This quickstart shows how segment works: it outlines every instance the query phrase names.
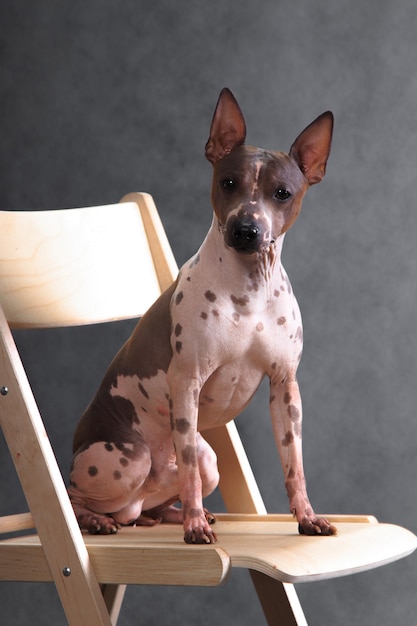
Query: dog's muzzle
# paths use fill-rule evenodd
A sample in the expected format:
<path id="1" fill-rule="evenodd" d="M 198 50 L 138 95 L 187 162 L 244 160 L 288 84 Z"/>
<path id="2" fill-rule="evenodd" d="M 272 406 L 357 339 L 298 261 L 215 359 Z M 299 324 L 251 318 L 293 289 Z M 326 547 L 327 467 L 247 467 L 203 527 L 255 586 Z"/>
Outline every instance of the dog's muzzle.
<path id="1" fill-rule="evenodd" d="M 236 218 L 230 221 L 226 228 L 225 239 L 226 245 L 233 248 L 238 252 L 244 254 L 251 254 L 260 250 L 264 241 L 263 231 L 257 222 L 250 220 L 240 220 Z"/>

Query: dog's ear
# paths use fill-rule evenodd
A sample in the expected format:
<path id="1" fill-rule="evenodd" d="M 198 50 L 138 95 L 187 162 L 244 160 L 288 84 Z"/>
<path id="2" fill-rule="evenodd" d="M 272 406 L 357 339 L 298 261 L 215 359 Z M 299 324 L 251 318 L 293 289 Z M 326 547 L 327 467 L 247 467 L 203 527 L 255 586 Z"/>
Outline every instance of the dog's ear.
<path id="1" fill-rule="evenodd" d="M 238 104 L 230 89 L 224 88 L 220 94 L 214 114 L 210 131 L 210 135 L 205 148 L 205 153 L 206 157 L 213 165 L 223 157 L 237 147 L 244 143 L 246 135 L 246 126 L 244 117 Z"/>
<path id="2" fill-rule="evenodd" d="M 297 138 L 290 149 L 290 153 L 295 159 L 310 185 L 316 184 L 321 181 L 325 174 L 327 161 L 330 151 L 333 128 L 333 115 L 329 110 L 321 115 L 308 126 Z"/>

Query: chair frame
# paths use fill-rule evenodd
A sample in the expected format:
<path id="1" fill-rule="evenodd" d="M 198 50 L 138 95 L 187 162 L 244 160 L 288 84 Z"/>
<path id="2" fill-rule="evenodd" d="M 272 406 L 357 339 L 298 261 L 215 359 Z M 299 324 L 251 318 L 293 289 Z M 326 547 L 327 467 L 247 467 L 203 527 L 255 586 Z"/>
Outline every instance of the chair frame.
<path id="1" fill-rule="evenodd" d="M 377 524 L 374 518 L 359 516 L 340 518 L 342 523 L 367 533 L 380 533 L 375 547 L 382 546 L 388 538 L 398 544 L 380 558 L 373 555 L 365 562 L 324 573 L 318 570 L 312 575 L 276 573 L 276 561 L 270 565 L 245 559 L 217 544 L 211 546 L 185 546 L 168 526 L 160 530 L 162 542 L 140 543 L 135 529 L 127 529 L 111 537 L 97 538 L 87 536 L 80 531 L 53 451 L 10 330 L 10 325 L 26 325 L 9 317 L 6 303 L 4 312 L 0 306 L 0 423 L 30 510 L 29 514 L 11 515 L 0 518 L 0 532 L 22 531 L 35 527 L 37 533 L 0 541 L 0 580 L 43 580 L 54 581 L 69 624 L 97 626 L 116 624 L 127 583 L 216 585 L 225 580 L 233 564 L 248 567 L 268 624 L 281 624 L 285 626 L 301 626 L 307 623 L 292 582 L 310 580 L 361 571 L 408 555 L 416 548 L 416 538 L 410 533 L 398 527 Z M 220 489 L 226 508 L 235 515 L 219 515 L 219 524 L 239 524 L 246 529 L 248 524 L 272 524 L 282 524 L 290 536 L 295 525 L 290 516 L 268 516 L 235 424 L 231 423 L 203 433 L 217 452 L 221 477 Z M 125 196 L 121 201 L 137 205 L 150 247 L 153 261 L 161 292 L 175 280 L 178 270 L 152 197 L 147 194 L 136 193 Z M 133 563 L 149 563 L 149 568 L 132 567 L 122 578 L 117 563 L 126 553 L 128 548 Z M 139 549 L 132 553 L 129 536 Z M 152 564 L 157 568 L 157 574 L 152 573 Z M 4 305 L 4 297 L 0 293 L 0 303 Z M 179 569 L 187 575 L 179 577 Z M 146 529 L 147 534 L 156 529 Z"/>

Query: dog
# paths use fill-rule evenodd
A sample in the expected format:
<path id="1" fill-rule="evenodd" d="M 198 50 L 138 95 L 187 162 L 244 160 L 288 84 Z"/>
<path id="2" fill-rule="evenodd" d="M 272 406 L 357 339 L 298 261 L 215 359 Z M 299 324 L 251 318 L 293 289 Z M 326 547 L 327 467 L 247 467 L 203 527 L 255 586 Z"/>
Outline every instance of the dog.
<path id="1" fill-rule="evenodd" d="M 273 430 L 285 477 L 290 509 L 298 521 L 300 533 L 330 535 L 337 531 L 327 520 L 316 516 L 308 499 L 303 468 L 301 431 L 302 409 L 296 374 L 302 351 L 302 324 L 299 308 L 280 258 L 285 234 L 298 217 L 306 190 L 323 179 L 331 146 L 333 113 L 325 111 L 298 136 L 288 153 L 271 151 L 245 145 L 246 123 L 238 103 L 227 87 L 220 92 L 204 154 L 214 167 L 211 196 L 214 213 L 212 224 L 198 252 L 181 269 L 175 283 L 166 290 L 139 321 L 131 336 L 112 361 L 97 393 L 83 415 L 75 432 L 69 494 L 80 526 L 92 533 L 115 533 L 122 525 L 166 522 L 183 523 L 185 543 L 209 544 L 217 540 L 212 528 L 213 517 L 203 506 L 203 498 L 216 488 L 219 478 L 215 453 L 200 433 L 234 419 L 249 403 L 265 375 L 270 379 L 270 408 Z"/>

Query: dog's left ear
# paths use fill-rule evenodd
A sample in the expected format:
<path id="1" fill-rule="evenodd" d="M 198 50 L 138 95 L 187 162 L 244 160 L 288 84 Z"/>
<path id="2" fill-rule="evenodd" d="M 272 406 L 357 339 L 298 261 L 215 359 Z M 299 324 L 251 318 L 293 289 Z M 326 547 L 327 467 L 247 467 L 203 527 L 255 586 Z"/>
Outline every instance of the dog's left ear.
<path id="1" fill-rule="evenodd" d="M 238 104 L 232 93 L 228 88 L 224 88 L 220 94 L 214 114 L 210 131 L 210 135 L 205 148 L 205 153 L 206 157 L 213 165 L 224 156 L 229 153 L 235 148 L 244 143 L 246 135 L 246 126 L 244 117 Z"/>
<path id="2" fill-rule="evenodd" d="M 290 149 L 290 153 L 295 159 L 310 185 L 316 184 L 321 181 L 325 174 L 327 161 L 330 151 L 333 128 L 333 115 L 329 110 L 321 115 L 308 126 L 297 138 Z"/>

